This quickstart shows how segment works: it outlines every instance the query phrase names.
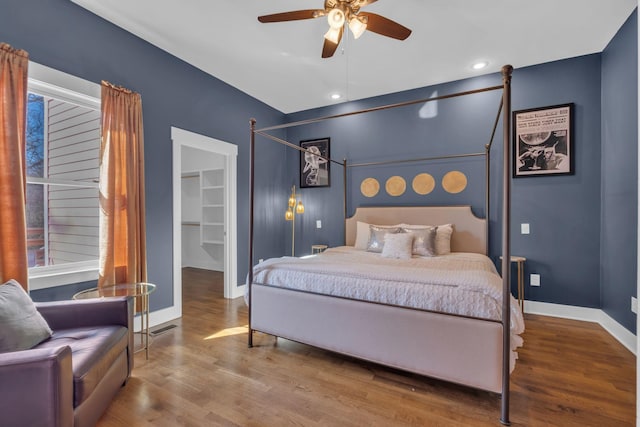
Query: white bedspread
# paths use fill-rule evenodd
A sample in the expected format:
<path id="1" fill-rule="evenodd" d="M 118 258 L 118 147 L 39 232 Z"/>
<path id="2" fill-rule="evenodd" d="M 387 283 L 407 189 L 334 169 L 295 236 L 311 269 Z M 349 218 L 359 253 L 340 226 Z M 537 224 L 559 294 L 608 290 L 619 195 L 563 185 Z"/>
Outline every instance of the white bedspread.
<path id="1" fill-rule="evenodd" d="M 490 259 L 484 255 L 471 253 L 455 253 L 434 257 L 416 257 L 406 260 L 384 258 L 379 254 L 364 251 L 345 246 L 329 249 L 319 255 L 302 258 L 285 257 L 269 259 L 254 267 L 254 283 L 263 284 L 349 298 L 495 320 L 501 320 L 502 304 L 502 281 Z M 511 297 L 511 345 L 512 351 L 523 344 L 520 335 L 524 330 L 524 323 L 521 311 L 515 299 Z M 517 354 L 513 351 L 512 368 Z"/>

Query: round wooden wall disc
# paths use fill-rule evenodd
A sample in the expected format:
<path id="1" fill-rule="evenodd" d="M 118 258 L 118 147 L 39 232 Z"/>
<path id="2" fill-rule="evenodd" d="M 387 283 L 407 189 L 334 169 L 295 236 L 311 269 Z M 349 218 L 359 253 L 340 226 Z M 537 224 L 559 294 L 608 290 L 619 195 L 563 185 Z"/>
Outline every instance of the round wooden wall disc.
<path id="1" fill-rule="evenodd" d="M 380 184 L 376 179 L 372 178 L 367 178 L 362 181 L 360 188 L 362 194 L 366 197 L 373 197 L 378 194 L 380 188 Z"/>
<path id="2" fill-rule="evenodd" d="M 402 177 L 398 176 L 391 176 L 386 182 L 385 188 L 388 194 L 392 196 L 399 196 L 405 193 L 406 187 L 406 181 Z"/>
<path id="3" fill-rule="evenodd" d="M 415 176 L 412 182 L 412 188 L 417 194 L 424 195 L 431 193 L 435 187 L 435 180 L 430 174 L 426 173 L 422 173 Z"/>
<path id="4" fill-rule="evenodd" d="M 454 194 L 462 192 L 466 188 L 467 184 L 467 179 L 465 174 L 461 172 L 457 171 L 450 171 L 443 177 L 442 181 L 442 185 L 445 190 L 449 193 Z"/>

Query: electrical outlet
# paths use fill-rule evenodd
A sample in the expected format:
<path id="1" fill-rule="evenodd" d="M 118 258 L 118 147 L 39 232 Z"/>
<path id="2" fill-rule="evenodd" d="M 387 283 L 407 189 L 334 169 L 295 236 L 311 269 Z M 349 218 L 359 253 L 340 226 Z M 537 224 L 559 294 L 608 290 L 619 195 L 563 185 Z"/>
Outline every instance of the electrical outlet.
<path id="1" fill-rule="evenodd" d="M 317 229 L 321 229 L 322 228 L 322 224 L 321 220 L 316 220 L 316 227 Z"/>
<path id="2" fill-rule="evenodd" d="M 531 274 L 530 277 L 530 286 L 535 286 L 539 287 L 540 285 L 540 275 L 538 274 Z"/>
<path id="3" fill-rule="evenodd" d="M 259 263 L 262 263 L 264 260 L 265 259 L 259 259 Z"/>
<path id="4" fill-rule="evenodd" d="M 530 234 L 530 227 L 529 223 L 522 223 L 521 226 L 521 234 Z"/>
<path id="5" fill-rule="evenodd" d="M 637 314 L 638 308 L 638 302 L 637 298 L 632 296 L 631 299 L 631 310 L 632 312 Z"/>

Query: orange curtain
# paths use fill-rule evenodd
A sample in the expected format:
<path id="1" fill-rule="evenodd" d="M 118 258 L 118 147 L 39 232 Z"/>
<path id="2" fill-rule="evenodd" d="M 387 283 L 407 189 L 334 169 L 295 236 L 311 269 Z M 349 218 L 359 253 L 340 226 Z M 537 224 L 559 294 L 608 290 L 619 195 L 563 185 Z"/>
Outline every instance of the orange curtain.
<path id="1" fill-rule="evenodd" d="M 25 131 L 28 69 L 28 54 L 24 51 L 14 49 L 6 43 L 0 43 L 0 211 L 0 284 L 13 278 L 28 290 L 28 273 L 25 206 L 26 190 L 25 145 Z"/>
<path id="2" fill-rule="evenodd" d="M 100 254 L 99 287 L 122 283 L 147 282 L 146 250 L 143 139 L 142 99 L 139 94 L 103 81 L 101 88 L 101 104 L 102 128 L 100 160 Z"/>

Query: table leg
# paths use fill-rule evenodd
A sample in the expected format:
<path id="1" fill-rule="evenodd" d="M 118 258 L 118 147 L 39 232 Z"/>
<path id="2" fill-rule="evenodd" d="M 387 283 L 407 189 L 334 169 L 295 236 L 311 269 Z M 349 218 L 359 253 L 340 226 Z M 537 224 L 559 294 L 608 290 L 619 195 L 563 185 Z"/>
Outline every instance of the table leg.
<path id="1" fill-rule="evenodd" d="M 524 276 L 523 265 L 522 261 L 517 263 L 518 271 L 518 300 L 521 310 L 524 311 Z"/>
<path id="2" fill-rule="evenodd" d="M 145 342 L 145 351 L 147 361 L 149 358 L 149 307 L 148 294 L 144 296 L 144 313 L 143 313 L 146 317 Z"/>

